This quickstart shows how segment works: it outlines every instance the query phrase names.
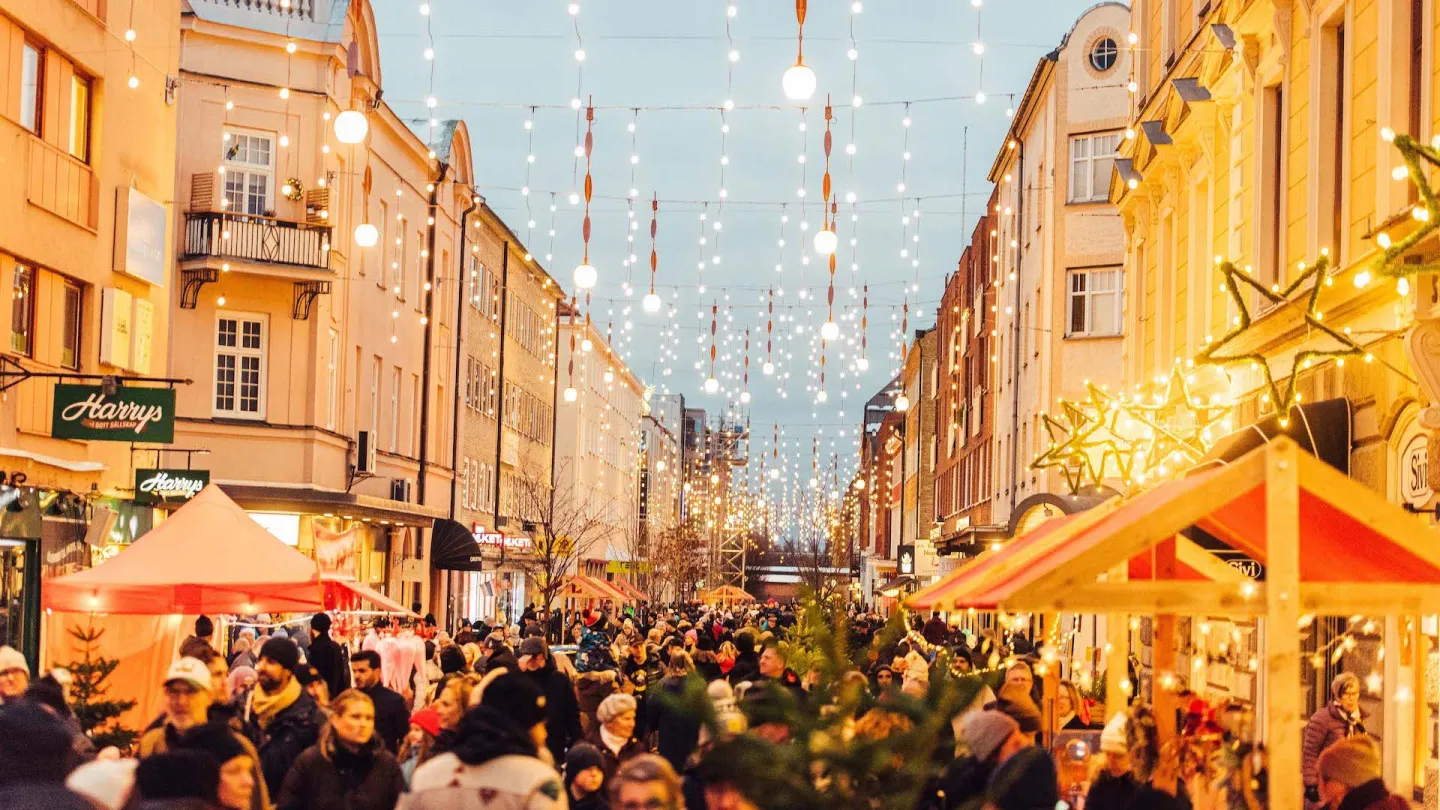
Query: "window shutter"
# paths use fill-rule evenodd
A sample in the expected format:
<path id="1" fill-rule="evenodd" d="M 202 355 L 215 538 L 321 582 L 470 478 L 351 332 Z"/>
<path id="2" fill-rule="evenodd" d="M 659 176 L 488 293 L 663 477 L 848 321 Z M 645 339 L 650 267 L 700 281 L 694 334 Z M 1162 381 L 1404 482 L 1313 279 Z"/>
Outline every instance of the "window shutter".
<path id="1" fill-rule="evenodd" d="M 329 224 L 329 220 L 321 216 L 322 211 L 330 212 L 330 187 L 326 187 L 306 189 L 305 196 L 306 223 L 310 225 L 324 226 Z"/>

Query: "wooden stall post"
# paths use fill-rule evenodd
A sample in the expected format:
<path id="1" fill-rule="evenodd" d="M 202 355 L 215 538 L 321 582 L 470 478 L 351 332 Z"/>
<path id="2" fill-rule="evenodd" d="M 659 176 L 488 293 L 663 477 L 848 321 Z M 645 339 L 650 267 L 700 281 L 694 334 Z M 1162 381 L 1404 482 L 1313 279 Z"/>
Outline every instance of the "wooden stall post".
<path id="1" fill-rule="evenodd" d="M 1175 688 L 1165 688 L 1163 678 L 1166 673 L 1173 678 L 1178 676 L 1176 668 L 1176 616 L 1168 614 L 1156 615 L 1152 637 L 1152 659 L 1154 672 L 1158 676 L 1153 687 L 1153 699 L 1158 734 L 1162 743 L 1174 739 L 1177 732 L 1177 711 L 1179 704 Z M 1158 544 L 1153 550 L 1153 576 L 1155 581 L 1174 581 L 1176 574 L 1176 552 L 1175 541 L 1173 537 Z M 1192 687 L 1198 692 L 1204 692 L 1192 683 Z"/>
<path id="2" fill-rule="evenodd" d="M 1292 441 L 1282 438 L 1269 444 L 1266 453 L 1266 512 L 1267 578 L 1265 591 L 1267 624 L 1265 660 L 1266 683 L 1265 733 L 1267 743 L 1270 807 L 1299 808 L 1303 806 L 1301 768 L 1300 640 L 1297 628 L 1300 614 L 1299 561 L 1299 497 L 1297 447 Z"/>
<path id="3" fill-rule="evenodd" d="M 1136 686 L 1131 683 L 1129 694 L 1121 687 L 1128 682 L 1128 670 L 1130 641 L 1129 616 L 1121 613 L 1106 614 L 1106 635 L 1105 642 L 1108 646 L 1105 656 L 1106 662 L 1106 690 L 1105 723 L 1115 715 L 1128 710 L 1129 698 Z M 1122 562 L 1110 571 L 1107 581 L 1122 582 L 1128 580 L 1128 562 Z"/>

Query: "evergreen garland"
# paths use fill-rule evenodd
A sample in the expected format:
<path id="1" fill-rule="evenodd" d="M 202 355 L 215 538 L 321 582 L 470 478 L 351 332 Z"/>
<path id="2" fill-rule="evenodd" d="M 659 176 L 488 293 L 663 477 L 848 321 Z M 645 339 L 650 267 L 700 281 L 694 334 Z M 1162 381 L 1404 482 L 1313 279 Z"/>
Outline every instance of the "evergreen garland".
<path id="1" fill-rule="evenodd" d="M 84 628 L 77 626 L 68 629 L 67 633 L 80 644 L 74 648 L 81 655 L 81 659 L 66 665 L 73 678 L 71 689 L 71 706 L 82 732 L 90 738 L 98 750 L 112 745 L 123 752 L 134 744 L 139 736 L 138 732 L 119 724 L 118 718 L 138 704 L 132 700 L 113 700 L 108 697 L 109 688 L 105 682 L 119 665 L 119 660 L 105 657 L 98 652 L 98 645 L 105 630 L 94 627 L 93 620 Z"/>

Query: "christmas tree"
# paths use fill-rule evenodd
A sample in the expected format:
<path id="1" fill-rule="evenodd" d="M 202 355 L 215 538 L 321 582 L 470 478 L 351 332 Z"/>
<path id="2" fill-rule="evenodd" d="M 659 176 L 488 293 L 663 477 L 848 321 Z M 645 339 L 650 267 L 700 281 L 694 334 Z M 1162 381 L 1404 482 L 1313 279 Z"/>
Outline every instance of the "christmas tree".
<path id="1" fill-rule="evenodd" d="M 113 700 L 108 697 L 109 687 L 104 684 L 119 665 L 118 659 L 107 658 L 100 654 L 98 646 L 105 630 L 93 627 L 93 620 L 84 628 L 77 626 L 68 629 L 68 634 L 80 644 L 74 648 L 82 657 L 67 666 L 73 678 L 71 690 L 71 705 L 81 729 L 92 741 L 97 749 L 114 746 L 123 752 L 130 748 L 139 736 L 137 732 L 120 724 L 118 718 L 138 704 L 132 700 Z"/>

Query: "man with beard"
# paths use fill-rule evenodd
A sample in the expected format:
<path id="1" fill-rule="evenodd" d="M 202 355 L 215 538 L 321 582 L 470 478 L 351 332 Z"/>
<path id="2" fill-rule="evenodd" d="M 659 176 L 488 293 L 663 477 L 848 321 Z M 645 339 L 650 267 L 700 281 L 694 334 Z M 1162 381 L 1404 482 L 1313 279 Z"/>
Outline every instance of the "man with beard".
<path id="1" fill-rule="evenodd" d="M 288 770 L 301 752 L 317 742 L 324 717 L 314 699 L 304 692 L 294 674 L 299 662 L 299 649 L 287 638 L 271 638 L 262 646 L 256 668 L 257 683 L 241 703 L 242 717 L 257 748 L 266 785 L 271 795 L 278 795 Z"/>
<path id="2" fill-rule="evenodd" d="M 374 717 L 375 731 L 391 753 L 396 753 L 401 742 L 409 730 L 410 709 L 403 697 L 382 684 L 382 666 L 379 654 L 374 651 L 360 651 L 351 656 L 350 665 L 354 687 L 369 697 L 374 705 Z"/>
<path id="3" fill-rule="evenodd" d="M 583 737 L 578 702 L 575 690 L 568 677 L 558 670 L 543 638 L 539 636 L 531 636 L 520 644 L 518 663 L 521 674 L 532 682 L 545 697 L 547 739 L 546 743 L 556 763 L 563 763 L 568 747 Z"/>

